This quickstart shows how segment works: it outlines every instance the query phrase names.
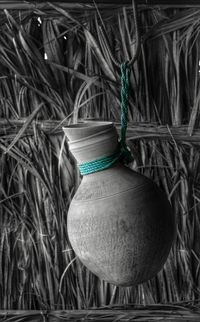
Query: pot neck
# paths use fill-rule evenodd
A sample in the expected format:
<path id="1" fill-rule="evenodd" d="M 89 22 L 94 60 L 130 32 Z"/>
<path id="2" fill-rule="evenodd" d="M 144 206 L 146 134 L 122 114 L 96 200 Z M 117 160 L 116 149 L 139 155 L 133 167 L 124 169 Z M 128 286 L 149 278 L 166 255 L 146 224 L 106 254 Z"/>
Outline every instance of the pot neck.
<path id="1" fill-rule="evenodd" d="M 95 125 L 89 123 L 86 127 L 85 125 L 82 127 L 80 126 L 76 128 L 74 126 L 73 129 L 69 127 L 64 129 L 66 136 L 71 138 L 68 142 L 70 151 L 76 159 L 78 164 L 81 164 L 99 159 L 103 157 L 109 156 L 113 154 L 118 150 L 119 144 L 118 139 L 118 135 L 116 129 L 112 123 L 108 122 L 103 122 L 103 124 Z M 68 135 L 69 131 L 71 133 Z"/>

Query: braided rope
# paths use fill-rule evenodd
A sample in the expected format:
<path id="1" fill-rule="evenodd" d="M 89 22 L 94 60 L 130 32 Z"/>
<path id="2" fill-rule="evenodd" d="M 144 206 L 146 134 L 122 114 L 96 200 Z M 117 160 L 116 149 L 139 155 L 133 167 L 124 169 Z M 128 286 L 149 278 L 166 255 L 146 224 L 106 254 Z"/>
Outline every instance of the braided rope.
<path id="1" fill-rule="evenodd" d="M 118 151 L 111 155 L 100 158 L 93 161 L 90 161 L 79 165 L 80 173 L 83 175 L 85 175 L 93 173 L 99 171 L 104 170 L 110 167 L 119 160 L 120 157 L 122 153 L 119 149 Z"/>
<path id="2" fill-rule="evenodd" d="M 130 83 L 130 69 L 128 63 L 128 62 L 121 64 L 121 139 L 120 143 L 121 147 L 121 150 L 124 155 L 125 162 L 128 163 L 132 161 L 131 152 L 127 149 L 126 142 L 127 120 L 128 108 L 129 93 Z"/>

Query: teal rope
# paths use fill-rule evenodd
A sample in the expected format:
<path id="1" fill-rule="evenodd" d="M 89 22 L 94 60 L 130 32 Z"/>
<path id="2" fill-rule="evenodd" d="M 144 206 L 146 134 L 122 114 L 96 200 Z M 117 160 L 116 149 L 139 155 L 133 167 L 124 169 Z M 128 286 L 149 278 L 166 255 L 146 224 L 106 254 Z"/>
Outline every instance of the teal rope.
<path id="1" fill-rule="evenodd" d="M 128 66 L 128 62 L 121 64 L 121 135 L 120 148 L 124 158 L 126 164 L 132 161 L 132 157 L 131 154 L 126 145 L 126 138 L 127 124 L 128 104 L 129 97 L 130 79 L 130 69 Z"/>
<path id="2" fill-rule="evenodd" d="M 128 108 L 129 93 L 130 81 L 130 70 L 128 64 L 128 62 L 121 64 L 121 137 L 119 149 L 113 154 L 112 155 L 103 157 L 98 159 L 83 163 L 79 165 L 80 173 L 83 175 L 91 174 L 92 173 L 106 169 L 110 167 L 122 157 L 126 164 L 132 161 L 132 157 L 131 154 L 126 145 L 127 118 Z"/>
<path id="3" fill-rule="evenodd" d="M 91 174 L 92 173 L 106 169 L 110 167 L 116 162 L 118 161 L 120 156 L 122 153 L 119 149 L 118 151 L 111 155 L 100 158 L 93 161 L 86 162 L 79 165 L 80 173 L 83 175 Z"/>

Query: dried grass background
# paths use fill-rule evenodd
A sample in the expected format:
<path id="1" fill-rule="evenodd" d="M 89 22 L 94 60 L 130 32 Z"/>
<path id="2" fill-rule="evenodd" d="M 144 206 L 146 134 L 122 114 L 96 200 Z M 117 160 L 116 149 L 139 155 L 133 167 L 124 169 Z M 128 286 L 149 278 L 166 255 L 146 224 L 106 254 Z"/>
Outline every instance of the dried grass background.
<path id="1" fill-rule="evenodd" d="M 69 10 L 48 4 L 44 10 L 10 11 L 0 11 L 0 116 L 2 124 L 0 140 L 0 309 L 49 310 L 82 309 L 107 305 L 173 303 L 198 305 L 200 297 L 199 281 L 200 275 L 200 181 L 199 172 L 200 166 L 199 141 L 178 142 L 170 131 L 170 127 L 184 127 L 189 138 L 199 126 L 199 115 L 200 93 L 199 85 L 200 37 L 200 8 L 179 9 L 152 7 L 139 7 L 139 26 L 142 43 L 140 58 L 132 70 L 131 93 L 128 118 L 130 123 L 139 123 L 168 126 L 168 140 L 143 138 L 133 138 L 129 143 L 134 156 L 134 161 L 131 167 L 151 178 L 167 193 L 172 204 L 177 222 L 177 237 L 167 262 L 161 272 L 150 281 L 136 287 L 120 288 L 101 281 L 84 268 L 75 256 L 68 241 L 66 222 L 68 206 L 79 183 L 79 177 L 68 151 L 66 142 L 62 133 L 56 133 L 56 128 L 67 122 L 77 122 L 78 119 L 91 118 L 120 122 L 120 69 L 113 64 L 110 53 L 120 62 L 132 58 L 136 49 L 132 7 L 102 10 L 97 8 L 85 10 L 84 6 L 76 10 Z M 37 121 L 45 125 L 46 121 L 58 124 L 47 133 L 43 130 L 43 126 L 37 126 Z M 26 133 L 31 128 L 32 133 Z"/>

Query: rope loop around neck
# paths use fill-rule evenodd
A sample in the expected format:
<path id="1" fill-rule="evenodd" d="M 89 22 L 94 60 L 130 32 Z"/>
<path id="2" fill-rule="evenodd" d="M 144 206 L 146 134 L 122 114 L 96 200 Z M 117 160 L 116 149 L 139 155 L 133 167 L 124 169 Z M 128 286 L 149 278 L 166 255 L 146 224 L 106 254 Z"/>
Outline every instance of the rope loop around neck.
<path id="1" fill-rule="evenodd" d="M 129 91 L 130 87 L 130 68 L 128 62 L 124 62 L 126 63 L 121 64 L 121 136 L 120 141 L 119 148 L 114 154 L 107 156 L 101 157 L 101 158 L 80 164 L 79 163 L 79 168 L 82 175 L 86 175 L 89 174 L 106 169 L 110 167 L 114 164 L 120 159 L 122 158 L 125 164 L 127 164 L 133 160 L 131 154 L 130 150 L 127 148 L 126 141 L 127 122 L 128 110 Z"/>

